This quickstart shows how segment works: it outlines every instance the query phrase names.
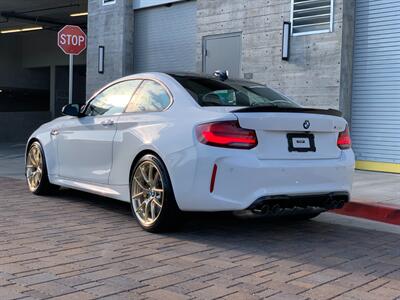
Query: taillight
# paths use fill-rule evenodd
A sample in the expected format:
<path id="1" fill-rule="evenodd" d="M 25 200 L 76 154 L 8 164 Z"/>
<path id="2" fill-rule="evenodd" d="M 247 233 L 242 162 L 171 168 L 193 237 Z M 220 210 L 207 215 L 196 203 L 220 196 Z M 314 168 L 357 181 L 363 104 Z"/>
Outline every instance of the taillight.
<path id="1" fill-rule="evenodd" d="M 257 141 L 256 132 L 253 130 L 241 128 L 237 121 L 220 121 L 222 122 L 217 122 L 202 124 L 196 127 L 196 134 L 199 141 L 204 144 L 219 147 L 242 149 L 249 149 L 253 148 L 257 146 Z"/>
<path id="2" fill-rule="evenodd" d="M 351 141 L 350 134 L 348 126 L 346 126 L 345 130 L 339 133 L 337 144 L 338 147 L 343 150 L 352 148 L 351 147 Z"/>

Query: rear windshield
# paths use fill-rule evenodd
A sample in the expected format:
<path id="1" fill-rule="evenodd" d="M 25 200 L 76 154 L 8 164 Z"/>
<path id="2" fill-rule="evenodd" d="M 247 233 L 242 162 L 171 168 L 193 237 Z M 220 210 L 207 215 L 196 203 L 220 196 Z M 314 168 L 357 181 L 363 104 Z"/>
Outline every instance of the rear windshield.
<path id="1" fill-rule="evenodd" d="M 222 81 L 215 79 L 198 77 L 184 76 L 176 76 L 172 75 L 191 95 L 200 106 L 229 106 L 238 107 L 261 106 L 266 106 L 281 107 L 285 108 L 290 107 L 300 107 L 300 106 L 285 96 L 267 87 L 260 84 L 228 80 L 226 81 Z"/>

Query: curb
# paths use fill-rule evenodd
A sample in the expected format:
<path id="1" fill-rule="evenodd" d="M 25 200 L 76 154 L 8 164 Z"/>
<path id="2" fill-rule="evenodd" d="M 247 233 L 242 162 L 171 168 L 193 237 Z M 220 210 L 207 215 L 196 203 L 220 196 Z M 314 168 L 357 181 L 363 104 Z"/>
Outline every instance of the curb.
<path id="1" fill-rule="evenodd" d="M 400 206 L 392 205 L 385 204 L 376 202 L 362 202 L 352 201 L 345 204 L 345 206 L 341 209 L 333 210 L 333 212 L 337 214 L 349 216 L 371 220 L 394 225 L 400 225 Z"/>

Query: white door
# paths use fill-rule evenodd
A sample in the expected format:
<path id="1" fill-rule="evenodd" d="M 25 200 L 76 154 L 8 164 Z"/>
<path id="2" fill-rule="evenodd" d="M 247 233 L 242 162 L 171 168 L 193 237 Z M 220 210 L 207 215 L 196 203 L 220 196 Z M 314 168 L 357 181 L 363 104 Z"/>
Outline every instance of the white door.
<path id="1" fill-rule="evenodd" d="M 66 178 L 85 182 L 98 183 L 108 183 L 109 176 L 112 164 L 113 145 L 113 141 L 116 131 L 116 124 L 120 115 L 125 109 L 134 92 L 141 82 L 139 79 L 119 82 L 105 89 L 95 96 L 88 104 L 84 112 L 84 116 L 77 118 L 74 117 L 64 123 L 59 134 L 58 152 L 59 160 L 59 177 Z"/>

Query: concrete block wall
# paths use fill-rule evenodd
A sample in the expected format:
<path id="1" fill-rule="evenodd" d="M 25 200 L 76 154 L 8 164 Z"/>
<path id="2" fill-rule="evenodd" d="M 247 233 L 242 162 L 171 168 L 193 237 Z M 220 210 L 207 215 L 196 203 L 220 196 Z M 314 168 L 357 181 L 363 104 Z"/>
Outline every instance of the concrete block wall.
<path id="1" fill-rule="evenodd" d="M 57 45 L 57 31 L 44 30 L 25 34 L 22 35 L 18 34 L 21 45 L 21 63 L 24 68 L 28 68 L 45 67 L 53 65 L 61 66 L 65 66 L 69 65 L 69 56 L 64 53 Z M 84 51 L 79 55 L 74 57 L 74 65 L 86 65 L 86 51 Z"/>
<path id="2" fill-rule="evenodd" d="M 29 65 L 28 66 L 24 65 L 24 55 L 25 47 L 32 48 L 33 45 L 25 42 L 26 36 L 17 35 L 5 35 L 0 38 L 0 87 L 31 88 L 44 89 L 48 89 L 48 75 L 43 72 L 38 72 L 34 69 L 31 69 L 33 66 Z M 33 50 L 30 54 L 31 59 L 33 60 L 37 57 L 38 53 Z M 34 66 L 35 67 L 49 67 L 50 65 L 49 60 L 47 65 L 43 64 Z"/>
<path id="3" fill-rule="evenodd" d="M 51 115 L 50 111 L 39 111 L 35 112 L 0 112 L 0 144 L 5 142 L 10 143 L 26 143 L 27 139 L 33 132 L 35 130 L 44 123 L 51 120 Z"/>
<path id="4" fill-rule="evenodd" d="M 355 37 L 355 22 L 356 0 L 345 0 L 343 3 L 343 13 L 342 48 L 341 67 L 341 71 L 339 105 L 340 110 L 344 113 L 344 116 L 347 120 L 351 126 L 351 110 L 352 88 L 353 66 L 354 41 Z"/>
<path id="5" fill-rule="evenodd" d="M 102 5 L 102 0 L 88 0 L 88 10 L 89 14 L 88 21 L 87 75 L 87 98 L 99 88 L 109 82 L 133 72 L 133 32 L 134 28 L 133 17 L 132 0 L 118 0 L 115 4 L 107 5 Z M 103 74 L 98 73 L 98 46 L 105 46 L 105 65 Z"/>
<path id="6" fill-rule="evenodd" d="M 51 82 L 51 69 L 56 65 L 60 66 L 68 64 L 68 56 L 63 53 L 57 46 L 57 32 L 44 30 L 35 32 L 4 35 L 0 36 L 0 88 L 26 88 L 50 90 L 50 96 L 54 86 Z M 29 135 L 38 127 L 52 118 L 51 111 L 28 111 L 14 112 L 2 111 L 0 114 L 0 142 L 25 142 Z M 87 55 L 83 54 L 74 58 L 75 64 L 85 64 Z M 50 110 L 52 109 L 57 93 L 53 93 L 50 100 Z M 76 87 L 79 84 L 84 86 L 85 82 L 77 82 Z M 66 85 L 67 81 L 63 80 L 62 84 Z"/>
<path id="7" fill-rule="evenodd" d="M 282 36 L 283 21 L 290 21 L 291 7 L 291 0 L 198 0 L 197 23 L 198 28 L 196 61 L 198 71 L 202 71 L 202 43 L 205 36 L 238 32 L 242 32 L 242 48 L 241 77 L 246 73 L 252 73 L 254 81 L 265 83 L 281 91 L 306 106 L 314 106 L 339 108 L 340 99 L 340 91 L 342 50 L 343 0 L 334 0 L 334 31 L 330 33 L 291 37 L 290 60 L 286 62 L 281 60 Z M 350 99 L 344 99 L 341 101 L 350 101 Z"/>

